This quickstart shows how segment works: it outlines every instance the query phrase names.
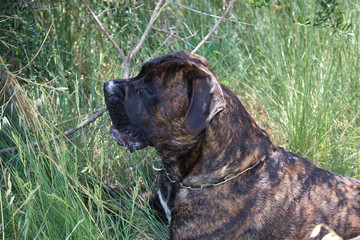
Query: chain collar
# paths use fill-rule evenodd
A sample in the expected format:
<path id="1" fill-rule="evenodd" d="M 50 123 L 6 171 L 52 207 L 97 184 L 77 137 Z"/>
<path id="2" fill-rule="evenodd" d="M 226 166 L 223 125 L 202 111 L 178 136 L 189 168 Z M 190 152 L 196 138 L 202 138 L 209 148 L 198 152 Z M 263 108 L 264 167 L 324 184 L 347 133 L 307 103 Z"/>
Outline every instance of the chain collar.
<path id="1" fill-rule="evenodd" d="M 246 169 L 242 171 L 231 177 L 225 177 L 225 180 L 221 181 L 217 183 L 209 184 L 203 184 L 198 187 L 191 186 L 189 185 L 185 185 L 181 182 L 178 182 L 178 183 L 170 177 L 169 173 L 167 172 L 163 166 L 159 167 L 155 167 L 156 163 L 161 162 L 161 159 L 155 159 L 152 164 L 152 168 L 156 171 L 161 172 L 159 171 L 164 171 L 168 179 L 171 183 L 176 183 L 178 184 L 180 188 L 184 188 L 190 190 L 200 190 L 207 187 L 216 186 L 223 184 L 237 177 L 254 168 L 260 163 L 260 160 L 253 165 Z"/>

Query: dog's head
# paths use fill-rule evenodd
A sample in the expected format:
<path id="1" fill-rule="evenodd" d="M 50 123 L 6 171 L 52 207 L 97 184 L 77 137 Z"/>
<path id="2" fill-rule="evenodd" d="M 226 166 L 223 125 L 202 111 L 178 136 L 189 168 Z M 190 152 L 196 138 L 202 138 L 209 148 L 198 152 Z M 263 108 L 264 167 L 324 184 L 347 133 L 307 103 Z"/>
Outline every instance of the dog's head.
<path id="1" fill-rule="evenodd" d="M 105 101 L 113 124 L 110 130 L 111 134 L 118 144 L 126 146 L 131 152 L 149 146 L 158 146 L 162 144 L 185 144 L 202 131 L 217 113 L 224 109 L 226 104 L 220 84 L 207 65 L 207 61 L 202 57 L 184 52 L 175 52 L 177 53 L 162 56 L 146 62 L 137 77 L 126 79 L 118 79 L 109 81 L 104 84 L 104 91 Z"/>

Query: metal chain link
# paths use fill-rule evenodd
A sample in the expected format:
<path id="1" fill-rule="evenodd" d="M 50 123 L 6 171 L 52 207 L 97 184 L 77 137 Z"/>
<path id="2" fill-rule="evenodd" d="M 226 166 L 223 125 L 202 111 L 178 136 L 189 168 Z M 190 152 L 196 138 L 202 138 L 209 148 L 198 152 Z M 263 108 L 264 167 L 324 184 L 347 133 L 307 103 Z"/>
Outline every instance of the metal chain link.
<path id="1" fill-rule="evenodd" d="M 176 181 L 171 178 L 169 174 L 162 165 L 161 168 L 155 167 L 156 163 L 161 161 L 161 159 L 156 159 L 152 164 L 152 168 L 156 171 L 164 171 L 168 179 L 171 183 L 176 183 L 180 186 L 178 187 L 184 188 L 189 190 L 193 190 L 195 191 L 200 190 L 207 187 L 216 186 L 223 184 L 237 177 L 254 168 L 260 163 L 260 160 L 250 167 L 244 170 L 229 178 L 225 177 L 225 180 L 222 181 L 217 183 L 209 184 L 203 184 L 198 187 L 191 186 L 189 185 L 185 185 L 180 182 L 177 183 Z"/>

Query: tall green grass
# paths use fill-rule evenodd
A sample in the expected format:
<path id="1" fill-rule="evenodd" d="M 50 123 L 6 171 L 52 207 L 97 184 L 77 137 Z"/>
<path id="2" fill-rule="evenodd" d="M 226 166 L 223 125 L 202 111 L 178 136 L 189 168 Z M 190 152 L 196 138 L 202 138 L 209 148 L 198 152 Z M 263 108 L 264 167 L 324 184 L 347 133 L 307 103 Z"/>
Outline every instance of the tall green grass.
<path id="1" fill-rule="evenodd" d="M 77 125 L 98 109 L 104 106 L 102 94 L 102 82 L 122 75 L 123 63 L 114 48 L 104 37 L 82 5 L 78 1 L 42 2 L 35 13 L 37 24 L 46 31 L 52 25 L 49 38 L 39 55 L 22 75 L 43 86 L 26 83 L 20 80 L 21 89 L 16 89 L 32 106 L 25 115 L 21 110 L 14 115 L 9 109 L 21 109 L 22 105 L 11 95 L 2 104 L 1 111 L 0 148 L 19 146 L 18 152 L 0 155 L 0 217 L 1 221 L 0 238 L 17 239 L 167 239 L 167 225 L 159 220 L 148 205 L 146 194 L 150 191 L 155 174 L 149 165 L 157 157 L 154 150 L 147 149 L 131 154 L 114 143 L 108 133 L 110 123 L 108 114 L 72 135 L 57 142 L 50 141 L 51 137 Z M 263 128 L 268 131 L 273 142 L 306 157 L 323 168 L 360 179 L 359 161 L 360 99 L 360 58 L 359 1 L 340 2 L 346 21 L 352 22 L 351 35 L 340 33 L 332 34 L 333 28 L 305 26 L 295 23 L 298 17 L 312 17 L 316 11 L 316 1 L 305 3 L 286 3 L 280 7 L 256 8 L 239 0 L 228 17 L 252 24 L 246 25 L 229 21 L 223 22 L 199 53 L 207 58 L 211 67 L 221 81 L 232 89 Z M 159 29 L 172 29 L 179 38 L 170 38 L 162 32 L 152 29 L 149 38 L 132 64 L 132 73 L 136 74 L 141 64 L 154 54 L 158 55 L 180 50 L 191 51 L 206 34 L 217 19 L 188 10 L 169 2 L 165 14 L 157 19 L 155 27 Z M 155 3 L 149 3 L 133 6 L 131 0 L 121 3 L 95 1 L 89 3 L 96 13 L 104 12 L 99 16 L 100 20 L 127 54 L 140 38 Z M 221 1 L 181 1 L 192 8 L 216 15 L 221 15 Z M 19 49 L 31 60 L 33 50 L 19 44 Z M 119 192 L 115 194 L 105 190 L 106 184 L 118 186 Z M 44 141 L 44 146 L 37 148 L 29 143 Z M 15 72 L 19 67 L 9 62 L 9 68 Z"/>

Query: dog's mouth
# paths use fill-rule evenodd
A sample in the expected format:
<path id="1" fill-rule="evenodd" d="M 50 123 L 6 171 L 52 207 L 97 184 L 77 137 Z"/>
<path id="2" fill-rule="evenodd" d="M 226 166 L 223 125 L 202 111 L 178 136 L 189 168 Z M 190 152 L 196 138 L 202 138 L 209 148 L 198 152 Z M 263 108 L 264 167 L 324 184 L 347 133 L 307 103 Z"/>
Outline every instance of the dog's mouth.
<path id="1" fill-rule="evenodd" d="M 133 151 L 139 150 L 149 145 L 147 143 L 134 139 L 131 135 L 133 134 L 130 132 L 126 132 L 126 133 L 119 130 L 114 126 L 111 126 L 110 131 L 110 133 L 114 140 L 121 146 L 125 146 L 130 152 L 135 152 Z"/>

